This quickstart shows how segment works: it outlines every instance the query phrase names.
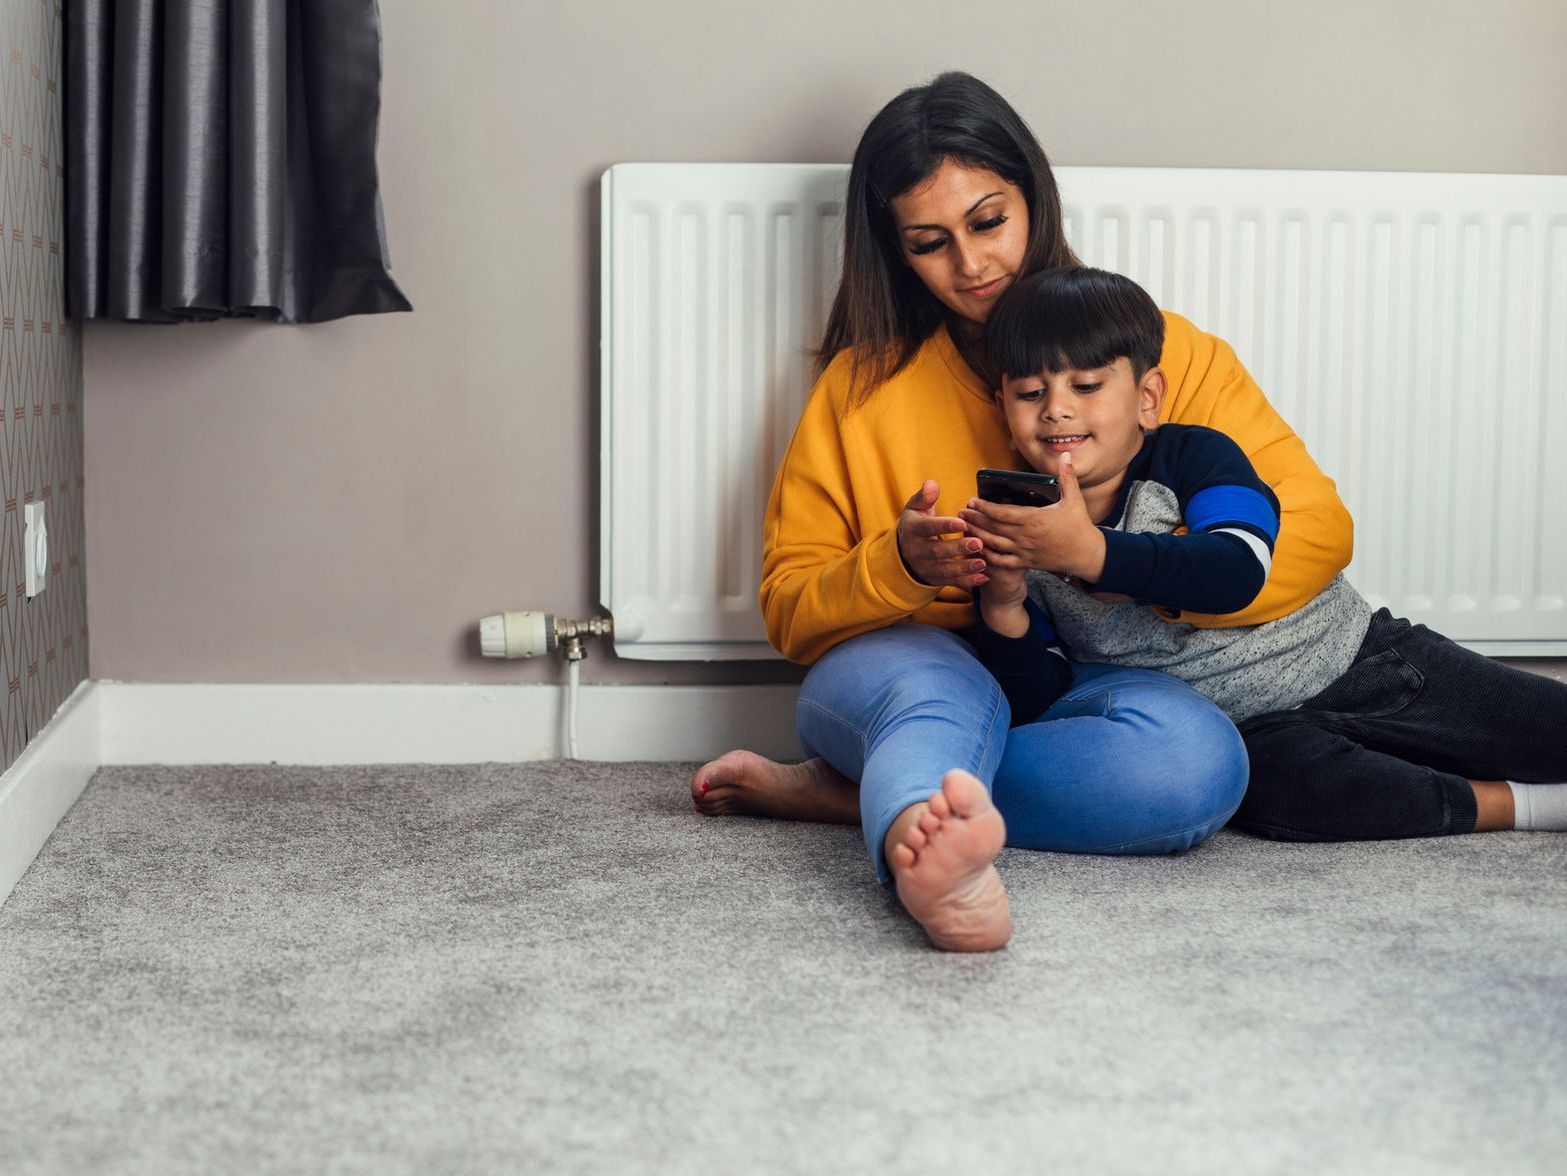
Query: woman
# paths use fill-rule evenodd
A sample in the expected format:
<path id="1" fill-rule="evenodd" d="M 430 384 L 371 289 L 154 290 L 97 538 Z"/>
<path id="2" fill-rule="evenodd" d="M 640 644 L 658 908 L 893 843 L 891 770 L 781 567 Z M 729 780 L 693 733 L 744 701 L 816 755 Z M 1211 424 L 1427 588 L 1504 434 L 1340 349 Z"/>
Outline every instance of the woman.
<path id="1" fill-rule="evenodd" d="M 770 640 L 787 657 L 813 666 L 801 687 L 796 720 L 808 763 L 783 765 L 735 751 L 697 770 L 691 788 L 699 811 L 861 823 L 880 880 L 895 881 L 901 900 L 937 946 L 955 950 L 994 950 L 1011 937 L 1005 893 L 992 862 L 1002 846 L 1095 853 L 1177 853 L 1205 840 L 1237 810 L 1248 771 L 1240 738 L 1223 714 L 1185 684 L 1153 671 L 1074 664 L 1072 689 L 1036 721 L 1012 730 L 1006 700 L 961 633 L 972 625 L 971 588 L 986 582 L 980 544 L 955 515 L 973 493 L 975 469 L 1018 465 L 991 390 L 1000 382 L 979 347 L 984 322 L 1001 291 L 1018 275 L 1076 262 L 1063 234 L 1059 197 L 1047 158 L 1024 123 L 999 94 L 967 74 L 951 73 L 899 95 L 870 122 L 854 156 L 847 195 L 844 273 L 818 357 L 825 363 L 774 484 L 765 522 L 762 606 Z M 1171 383 L 1163 418 L 1219 428 L 1236 438 L 1280 500 L 1284 521 L 1267 589 L 1236 623 L 1259 623 L 1292 611 L 1327 584 L 1349 562 L 1353 525 L 1333 488 L 1224 343 L 1169 314 L 1163 366 Z"/>

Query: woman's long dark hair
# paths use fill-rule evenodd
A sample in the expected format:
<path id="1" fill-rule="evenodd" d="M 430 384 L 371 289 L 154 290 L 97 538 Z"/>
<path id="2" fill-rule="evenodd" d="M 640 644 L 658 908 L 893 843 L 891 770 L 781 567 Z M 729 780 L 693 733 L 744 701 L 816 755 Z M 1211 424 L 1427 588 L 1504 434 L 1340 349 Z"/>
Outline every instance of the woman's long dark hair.
<path id="1" fill-rule="evenodd" d="M 851 349 L 851 405 L 861 404 L 877 386 L 903 369 L 940 325 L 947 311 L 905 262 L 888 202 L 931 176 L 945 159 L 992 171 L 1021 188 L 1029 213 L 1029 236 L 1021 273 L 1078 264 L 1063 233 L 1059 194 L 1046 155 L 1029 128 L 1000 94 L 966 72 L 947 72 L 925 85 L 905 90 L 884 107 L 867 126 L 853 157 L 846 200 L 843 273 L 817 357 L 824 367 L 841 349 Z"/>

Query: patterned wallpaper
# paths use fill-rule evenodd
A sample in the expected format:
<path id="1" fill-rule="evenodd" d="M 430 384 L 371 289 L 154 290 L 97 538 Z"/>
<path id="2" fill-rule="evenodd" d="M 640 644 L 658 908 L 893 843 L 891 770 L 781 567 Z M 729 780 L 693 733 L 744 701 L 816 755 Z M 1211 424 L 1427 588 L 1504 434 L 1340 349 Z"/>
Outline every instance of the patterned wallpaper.
<path id="1" fill-rule="evenodd" d="M 82 363 L 79 326 L 64 321 L 63 302 L 62 6 L 50 0 L 0 0 L 0 382 L 0 487 L 5 502 L 0 537 L 0 768 L 10 767 L 30 739 L 88 674 L 83 505 Z M 25 593 L 23 504 L 44 501 L 50 563 L 46 591 L 29 600 Z"/>

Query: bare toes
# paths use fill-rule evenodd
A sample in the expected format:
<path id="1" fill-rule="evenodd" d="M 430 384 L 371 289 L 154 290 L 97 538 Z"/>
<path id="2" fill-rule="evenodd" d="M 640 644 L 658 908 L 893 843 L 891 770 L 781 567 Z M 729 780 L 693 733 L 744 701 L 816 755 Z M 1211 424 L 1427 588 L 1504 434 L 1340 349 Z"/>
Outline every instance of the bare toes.
<path id="1" fill-rule="evenodd" d="M 990 795 L 984 784 L 971 774 L 954 768 L 947 772 L 943 778 L 941 791 L 937 794 L 943 803 L 960 816 L 967 817 L 991 807 Z M 936 807 L 936 797 L 932 797 L 932 809 Z"/>
<path id="2" fill-rule="evenodd" d="M 928 811 L 935 814 L 937 818 L 944 819 L 951 815 L 953 810 L 947 797 L 943 791 L 937 791 L 930 799 Z"/>
<path id="3" fill-rule="evenodd" d="M 897 870 L 906 869 L 914 864 L 916 855 L 908 845 L 901 843 L 894 846 L 892 853 L 892 865 Z"/>

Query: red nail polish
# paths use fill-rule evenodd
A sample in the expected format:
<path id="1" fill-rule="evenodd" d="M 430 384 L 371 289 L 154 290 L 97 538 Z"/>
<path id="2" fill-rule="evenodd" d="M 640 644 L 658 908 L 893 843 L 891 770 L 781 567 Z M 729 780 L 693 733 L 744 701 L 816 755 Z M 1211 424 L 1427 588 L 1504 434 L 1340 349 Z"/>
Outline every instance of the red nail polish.
<path id="1" fill-rule="evenodd" d="M 704 783 L 701 788 L 701 793 L 704 797 L 709 791 L 711 786 L 710 783 Z"/>

